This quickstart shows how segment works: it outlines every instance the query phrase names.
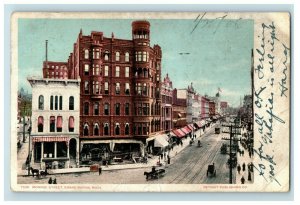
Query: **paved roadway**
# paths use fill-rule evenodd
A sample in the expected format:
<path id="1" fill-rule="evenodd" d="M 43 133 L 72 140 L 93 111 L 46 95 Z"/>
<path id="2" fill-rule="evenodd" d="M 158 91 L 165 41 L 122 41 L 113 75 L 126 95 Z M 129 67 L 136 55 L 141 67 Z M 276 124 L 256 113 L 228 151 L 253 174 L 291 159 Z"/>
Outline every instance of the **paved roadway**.
<path id="1" fill-rule="evenodd" d="M 145 180 L 144 171 L 150 171 L 150 168 L 130 169 L 109 171 L 105 171 L 99 176 L 97 172 L 95 173 L 69 174 L 50 176 L 57 179 L 58 184 L 149 184 L 173 184 L 229 184 L 229 170 L 226 164 L 229 155 L 224 155 L 220 154 L 220 148 L 224 141 L 220 138 L 229 134 L 214 134 L 214 130 L 213 128 L 201 137 L 202 147 L 199 148 L 195 142 L 192 146 L 188 146 L 173 158 L 171 164 L 164 167 L 166 170 L 166 175 L 158 180 Z M 49 176 L 42 179 L 36 179 L 36 177 L 18 177 L 18 183 L 25 184 L 23 183 L 34 184 L 44 184 L 48 182 Z M 216 177 L 206 176 L 207 166 L 215 162 L 216 172 Z M 236 172 L 234 168 L 233 173 L 233 182 L 235 182 L 235 176 Z"/>

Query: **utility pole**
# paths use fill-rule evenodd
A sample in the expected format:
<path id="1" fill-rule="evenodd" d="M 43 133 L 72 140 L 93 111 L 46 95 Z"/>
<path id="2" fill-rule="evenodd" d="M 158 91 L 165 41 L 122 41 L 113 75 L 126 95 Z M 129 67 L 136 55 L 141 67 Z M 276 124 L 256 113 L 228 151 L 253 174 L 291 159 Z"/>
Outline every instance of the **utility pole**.
<path id="1" fill-rule="evenodd" d="M 235 139 L 233 139 L 234 134 L 235 135 L 241 135 L 241 134 L 240 130 L 241 126 L 234 125 L 230 124 L 231 125 L 225 125 L 225 124 L 221 126 L 223 127 L 227 127 L 229 128 L 229 132 L 227 131 L 221 131 L 224 133 L 228 133 L 230 134 L 230 138 L 222 138 L 222 140 L 229 140 L 230 143 L 229 148 L 230 148 L 229 153 L 229 183 L 232 184 L 232 175 L 233 163 L 232 142 L 233 141 L 239 141 Z M 235 119 L 235 123 L 237 122 Z"/>
<path id="2" fill-rule="evenodd" d="M 32 128 L 31 127 L 32 125 L 31 120 L 31 116 L 30 118 L 30 125 L 28 129 L 29 138 L 28 149 L 28 177 L 30 174 L 30 169 L 31 155 L 31 149 L 30 151 L 31 147 L 30 149 L 31 139 L 31 132 Z"/>
<path id="3" fill-rule="evenodd" d="M 24 102 L 23 113 L 23 142 L 24 144 L 26 140 L 25 135 L 25 114 L 26 106 L 26 102 Z"/>

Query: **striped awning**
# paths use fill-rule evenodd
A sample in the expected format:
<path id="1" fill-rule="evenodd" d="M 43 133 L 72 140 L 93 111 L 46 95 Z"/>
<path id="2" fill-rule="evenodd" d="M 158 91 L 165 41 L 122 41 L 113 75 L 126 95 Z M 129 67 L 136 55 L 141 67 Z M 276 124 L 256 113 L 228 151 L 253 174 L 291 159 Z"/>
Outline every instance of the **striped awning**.
<path id="1" fill-rule="evenodd" d="M 69 137 L 64 137 L 60 136 L 62 137 L 58 136 L 59 137 L 55 136 L 49 136 L 45 137 L 32 137 L 32 142 L 65 142 L 69 141 Z"/>
<path id="2" fill-rule="evenodd" d="M 183 133 L 184 132 L 185 135 L 191 132 L 185 127 L 180 129 Z"/>
<path id="3" fill-rule="evenodd" d="M 192 130 L 197 128 L 192 124 L 189 124 L 188 127 Z"/>
<path id="4" fill-rule="evenodd" d="M 205 126 L 205 120 L 200 120 L 202 121 L 198 121 L 197 124 L 199 128 Z"/>
<path id="5" fill-rule="evenodd" d="M 177 137 L 181 138 L 185 136 L 186 134 L 182 131 L 180 129 L 177 129 L 172 131 Z"/>

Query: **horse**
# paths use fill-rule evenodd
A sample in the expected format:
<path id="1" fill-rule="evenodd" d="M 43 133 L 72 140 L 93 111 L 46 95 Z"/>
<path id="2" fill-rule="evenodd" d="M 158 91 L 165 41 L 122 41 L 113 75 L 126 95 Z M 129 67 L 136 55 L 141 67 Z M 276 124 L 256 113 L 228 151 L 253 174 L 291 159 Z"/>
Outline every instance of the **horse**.
<path id="1" fill-rule="evenodd" d="M 36 176 L 39 176 L 39 170 L 37 169 L 33 169 L 31 166 L 30 168 L 33 178 L 35 173 L 36 173 Z"/>
<path id="2" fill-rule="evenodd" d="M 40 171 L 40 175 L 42 176 L 46 176 L 50 173 L 47 172 L 47 168 L 43 171 L 44 170 Z"/>

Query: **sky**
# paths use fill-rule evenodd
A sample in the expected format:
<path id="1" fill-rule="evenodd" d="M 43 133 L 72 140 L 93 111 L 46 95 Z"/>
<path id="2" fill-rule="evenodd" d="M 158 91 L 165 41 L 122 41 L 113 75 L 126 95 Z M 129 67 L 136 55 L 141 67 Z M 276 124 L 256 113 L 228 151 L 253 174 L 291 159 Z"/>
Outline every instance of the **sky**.
<path id="1" fill-rule="evenodd" d="M 187 20 L 169 19 L 147 19 L 151 25 L 150 30 L 151 46 L 157 44 L 161 46 L 162 52 L 162 78 L 168 73 L 170 78 L 173 82 L 173 88 L 181 89 L 185 88 L 193 82 L 193 86 L 199 94 L 204 95 L 214 96 L 220 87 L 221 101 L 227 101 L 229 105 L 234 107 L 240 105 L 240 99 L 246 94 L 251 94 L 251 78 L 250 74 L 251 64 L 251 50 L 253 47 L 253 42 L 254 24 L 253 20 L 200 20 L 198 26 L 194 19 Z M 42 65 L 45 58 L 45 40 L 48 40 L 48 60 L 66 62 L 70 53 L 73 51 L 73 45 L 76 41 L 81 28 L 84 35 L 88 35 L 93 31 L 102 31 L 106 37 L 110 37 L 113 31 L 115 38 L 126 39 L 131 39 L 131 24 L 134 19 L 119 19 L 117 20 L 107 19 L 19 19 L 18 26 L 18 47 L 19 89 L 22 87 L 31 94 L 31 88 L 26 77 L 38 76 L 42 76 Z M 180 53 L 190 53 L 180 55 Z"/>

